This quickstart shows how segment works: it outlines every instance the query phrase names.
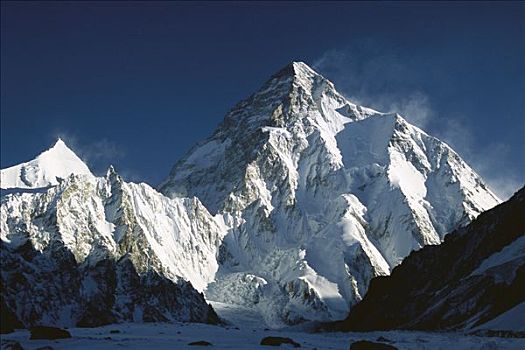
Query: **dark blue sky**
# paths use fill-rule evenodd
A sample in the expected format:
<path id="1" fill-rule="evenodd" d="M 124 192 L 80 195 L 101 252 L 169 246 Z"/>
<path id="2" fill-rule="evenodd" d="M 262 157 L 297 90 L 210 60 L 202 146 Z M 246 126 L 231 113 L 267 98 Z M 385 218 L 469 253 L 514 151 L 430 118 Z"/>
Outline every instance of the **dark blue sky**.
<path id="1" fill-rule="evenodd" d="M 273 73 L 292 60 L 305 61 L 334 82 L 340 91 L 352 99 L 380 110 L 398 110 L 414 123 L 449 143 L 501 194 L 506 196 L 525 182 L 525 4 L 521 2 L 448 3 L 380 2 L 368 3 L 278 3 L 70 2 L 4 2 L 1 9 L 1 168 L 30 159 L 47 147 L 60 135 L 84 158 L 95 172 L 100 173 L 111 163 L 128 179 L 156 184 L 166 176 L 174 162 L 196 142 L 210 135 L 232 105 L 254 92 Z"/>

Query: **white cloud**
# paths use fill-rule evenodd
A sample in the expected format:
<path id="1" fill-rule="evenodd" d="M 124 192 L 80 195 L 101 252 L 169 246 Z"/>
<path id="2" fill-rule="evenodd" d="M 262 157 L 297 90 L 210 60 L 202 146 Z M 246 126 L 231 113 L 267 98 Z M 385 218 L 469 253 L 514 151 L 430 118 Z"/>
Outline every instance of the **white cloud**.
<path id="1" fill-rule="evenodd" d="M 324 74 L 329 78 L 336 80 L 338 90 L 355 103 L 367 106 L 383 112 L 394 112 L 398 113 L 417 126 L 424 128 L 434 115 L 429 96 L 422 89 L 414 87 L 407 90 L 405 85 L 414 85 L 411 79 L 412 75 L 407 65 L 403 64 L 402 59 L 393 54 L 367 50 L 366 58 L 352 54 L 356 49 L 347 49 L 345 50 L 330 50 L 314 61 L 313 68 Z"/>
<path id="2" fill-rule="evenodd" d="M 442 119 L 440 126 L 436 128 L 434 134 L 448 144 L 477 172 L 500 199 L 506 200 L 510 197 L 525 184 L 525 174 L 519 175 L 514 172 L 512 168 L 508 166 L 507 161 L 510 150 L 508 145 L 500 142 L 493 141 L 485 143 L 481 146 L 475 142 L 475 135 L 471 132 L 472 128 L 464 117 L 457 117 L 454 119 Z"/>
<path id="3" fill-rule="evenodd" d="M 114 164 L 123 158 L 126 154 L 122 148 L 114 142 L 106 138 L 84 143 L 83 144 L 75 134 L 67 131 L 59 131 L 54 133 L 54 139 L 60 137 L 66 144 L 70 148 L 87 164 L 94 173 L 103 174 L 111 164 Z"/>
<path id="4" fill-rule="evenodd" d="M 384 112 L 397 112 L 413 124 L 446 142 L 470 165 L 476 170 L 501 199 L 507 199 L 525 183 L 525 170 L 520 174 L 516 174 L 516 169 L 508 164 L 510 158 L 508 146 L 503 142 L 494 140 L 487 143 L 479 142 L 473 132 L 474 128 L 469 124 L 476 121 L 462 116 L 441 114 L 431 103 L 431 94 L 427 93 L 418 83 L 418 77 L 411 69 L 411 63 L 407 57 L 402 58 L 394 53 L 364 42 L 341 50 L 330 50 L 313 62 L 313 68 L 336 83 L 337 89 L 355 103 Z"/>

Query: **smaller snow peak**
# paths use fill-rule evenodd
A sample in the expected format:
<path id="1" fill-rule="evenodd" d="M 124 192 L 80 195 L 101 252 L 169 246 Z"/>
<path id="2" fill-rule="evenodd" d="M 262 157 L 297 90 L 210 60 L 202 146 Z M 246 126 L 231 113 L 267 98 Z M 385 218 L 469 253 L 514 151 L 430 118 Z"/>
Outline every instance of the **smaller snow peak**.
<path id="1" fill-rule="evenodd" d="M 77 158 L 80 162 L 81 160 L 76 154 L 61 138 L 57 138 L 56 142 L 47 150 L 41 153 L 37 158 L 38 159 L 42 157 L 49 157 L 51 156 L 57 158 L 64 157 L 73 158 Z"/>
<path id="2" fill-rule="evenodd" d="M 392 113 L 394 114 L 385 114 L 391 116 L 396 126 L 405 127 L 409 125 L 412 126 L 412 124 L 408 123 L 406 119 L 401 116 L 401 115 L 397 113 Z"/>
<path id="3" fill-rule="evenodd" d="M 1 187 L 5 189 L 10 188 L 42 188 L 57 185 L 60 179 L 65 179 L 71 174 L 83 174 L 93 176 L 86 164 L 68 147 L 62 139 L 58 138 L 53 146 L 39 155 L 34 159 L 28 162 L 22 163 L 0 171 L 1 179 Z"/>
<path id="4" fill-rule="evenodd" d="M 86 166 L 83 162 L 72 149 L 68 147 L 66 143 L 60 138 L 58 138 L 54 145 L 50 148 L 39 155 L 35 160 L 51 160 L 56 163 L 55 166 L 59 166 L 63 163 L 70 162 L 78 163 L 75 165 L 82 166 Z"/>

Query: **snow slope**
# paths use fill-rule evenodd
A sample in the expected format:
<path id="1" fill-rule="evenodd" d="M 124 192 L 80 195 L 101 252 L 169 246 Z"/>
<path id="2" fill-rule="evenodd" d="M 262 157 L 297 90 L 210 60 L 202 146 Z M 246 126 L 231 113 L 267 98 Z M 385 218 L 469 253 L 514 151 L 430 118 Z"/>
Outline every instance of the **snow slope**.
<path id="1" fill-rule="evenodd" d="M 493 330 L 506 331 L 525 332 L 525 302 L 522 302 L 504 313 L 476 328 L 478 330 Z"/>
<path id="2" fill-rule="evenodd" d="M 19 342 L 24 349 L 36 349 L 49 346 L 57 350 L 67 350 L 71 349 L 82 350 L 116 349 L 120 348 L 129 349 L 156 349 L 161 350 L 166 349 L 191 350 L 201 347 L 187 344 L 197 341 L 207 341 L 214 345 L 207 347 L 213 349 L 243 350 L 250 349 L 271 349 L 272 347 L 260 345 L 260 341 L 265 337 L 270 336 L 288 337 L 301 344 L 301 349 L 348 350 L 351 343 L 362 340 L 377 342 L 385 339 L 400 350 L 488 350 L 492 349 L 505 350 L 520 350 L 525 348 L 525 339 L 470 336 L 459 333 L 410 332 L 402 331 L 354 333 L 308 333 L 290 330 L 270 331 L 242 326 L 236 327 L 223 327 L 200 324 L 177 323 L 173 324 L 135 324 L 112 325 L 96 328 L 72 328 L 67 330 L 73 335 L 71 339 L 47 340 L 29 340 L 29 331 L 18 331 L 12 334 L 2 335 L 2 342 L 15 341 Z M 293 349 L 293 347 L 283 345 L 276 349 Z"/>
<path id="3" fill-rule="evenodd" d="M 447 233 L 473 219 L 480 213 L 499 203 L 499 199 L 489 190 L 477 174 L 446 144 L 411 125 L 399 115 L 382 113 L 352 103 L 339 94 L 333 84 L 303 63 L 294 62 L 277 73 L 257 92 L 234 107 L 211 137 L 196 145 L 173 168 L 169 176 L 158 188 L 169 197 L 196 196 L 212 214 L 222 215 L 228 229 L 219 251 L 219 268 L 215 281 L 207 286 L 206 296 L 209 300 L 253 308 L 262 313 L 267 324 L 274 327 L 311 320 L 332 320 L 344 317 L 351 306 L 361 300 L 372 277 L 387 274 L 413 250 L 428 244 L 439 244 Z"/>
<path id="4" fill-rule="evenodd" d="M 71 174 L 83 174 L 92 176 L 91 172 L 82 160 L 59 138 L 54 146 L 41 154 L 31 161 L 0 170 L 0 186 L 2 189 L 15 188 L 39 188 L 57 185 L 60 179 L 65 179 Z"/>

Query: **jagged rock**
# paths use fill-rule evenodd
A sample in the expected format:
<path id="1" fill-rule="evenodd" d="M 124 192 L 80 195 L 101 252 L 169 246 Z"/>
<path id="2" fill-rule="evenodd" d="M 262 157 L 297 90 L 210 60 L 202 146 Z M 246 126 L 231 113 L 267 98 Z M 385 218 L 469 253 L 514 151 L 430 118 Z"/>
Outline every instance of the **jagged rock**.
<path id="1" fill-rule="evenodd" d="M 86 164 L 59 138 L 56 143 L 49 149 L 38 156 L 34 160 L 0 170 L 0 185 L 2 189 L 16 188 L 20 189 L 43 188 L 56 185 L 63 179 L 68 177 L 71 174 L 82 174 L 88 176 L 93 176 Z"/>
<path id="2" fill-rule="evenodd" d="M 263 338 L 260 343 L 260 345 L 271 346 L 277 346 L 289 344 L 293 346 L 294 348 L 298 348 L 302 346 L 301 345 L 290 338 L 284 337 L 279 337 L 270 336 Z"/>
<path id="3" fill-rule="evenodd" d="M 1 343 L 1 349 L 4 350 L 23 350 L 23 349 L 22 345 L 18 342 L 13 340 L 2 340 Z"/>
<path id="4" fill-rule="evenodd" d="M 56 245 L 51 251 L 46 250 L 42 253 L 36 252 L 31 263 L 23 259 L 18 252 L 2 247 L 2 260 L 5 265 L 3 272 L 6 277 L 6 296 L 17 295 L 18 304 L 24 306 L 18 310 L 21 318 L 27 326 L 37 325 L 43 316 L 57 319 L 63 305 L 70 305 L 71 319 L 78 320 L 75 324 L 82 327 L 94 327 L 118 321 L 155 322 L 162 322 L 174 320 L 217 321 L 218 317 L 197 291 L 187 282 L 181 280 L 174 282 L 151 270 L 140 274 L 128 255 L 117 261 L 109 259 L 102 260 L 93 266 L 87 265 L 77 266 L 72 253 L 63 247 L 59 249 Z M 46 281 L 43 283 L 32 283 L 22 276 L 30 276 L 35 281 Z M 38 300 L 46 300 L 48 304 L 43 304 Z M 90 285 L 92 289 L 86 289 L 86 285 Z"/>
<path id="5" fill-rule="evenodd" d="M 192 342 L 188 343 L 188 345 L 193 346 L 211 346 L 213 345 L 209 342 L 205 341 L 194 341 L 196 342 Z"/>
<path id="6" fill-rule="evenodd" d="M 351 343 L 349 349 L 352 350 L 397 350 L 398 348 L 394 346 L 388 344 L 376 342 L 369 341 L 365 340 L 355 342 Z"/>
<path id="7" fill-rule="evenodd" d="M 30 340 L 47 339 L 51 340 L 58 339 L 62 339 L 71 338 L 71 334 L 66 330 L 60 328 L 52 327 L 39 326 L 35 327 L 30 327 Z"/>
<path id="8" fill-rule="evenodd" d="M 6 334 L 14 332 L 17 328 L 19 329 L 24 327 L 21 321 L 19 320 L 14 312 L 12 312 L 5 302 L 3 297 L 0 293 L 0 334 Z M 0 280 L 0 290 L 3 290 L 3 284 Z"/>
<path id="9" fill-rule="evenodd" d="M 392 343 L 393 341 L 389 339 L 384 337 L 385 336 L 381 336 L 376 339 L 378 342 L 387 343 Z"/>

